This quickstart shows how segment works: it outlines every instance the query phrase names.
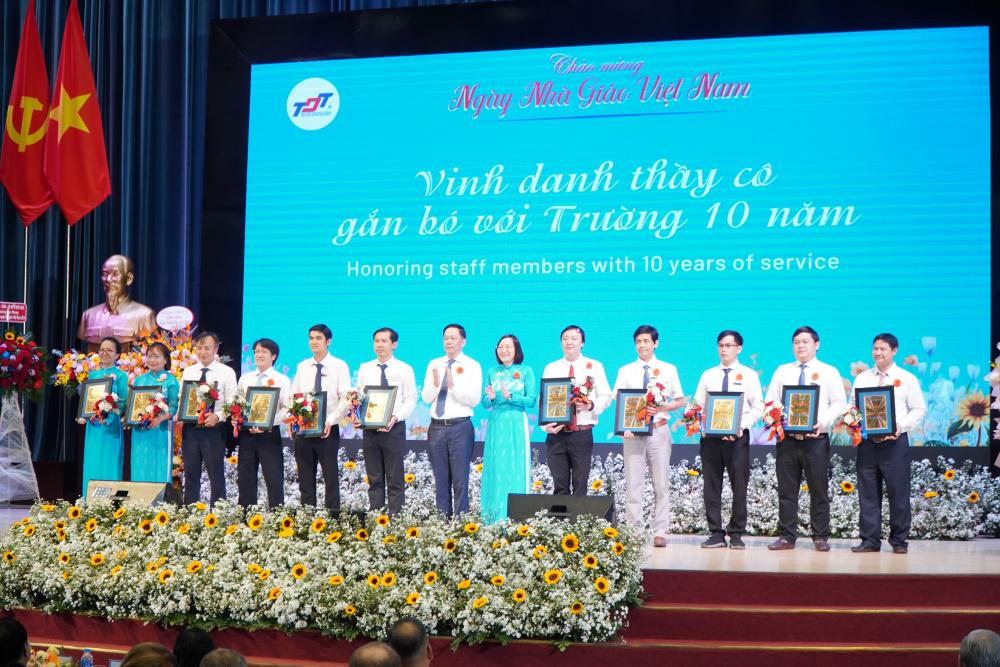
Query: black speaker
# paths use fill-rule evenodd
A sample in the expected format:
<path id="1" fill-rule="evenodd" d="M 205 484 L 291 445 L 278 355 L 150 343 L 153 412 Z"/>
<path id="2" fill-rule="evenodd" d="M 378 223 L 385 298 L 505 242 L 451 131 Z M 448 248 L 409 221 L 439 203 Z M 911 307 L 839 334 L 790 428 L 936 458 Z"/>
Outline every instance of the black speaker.
<path id="1" fill-rule="evenodd" d="M 532 517 L 541 510 L 546 510 L 546 516 L 567 519 L 573 522 L 579 515 L 590 515 L 603 518 L 615 526 L 616 518 L 613 495 L 576 496 L 570 495 L 514 494 L 508 494 L 508 519 L 522 521 Z"/>
<path id="2" fill-rule="evenodd" d="M 136 506 L 149 506 L 155 504 L 170 503 L 178 506 L 182 503 L 178 490 L 168 483 L 133 482 L 106 480 L 90 480 L 88 484 L 86 499 L 87 504 L 96 503 L 109 503 L 116 507 L 121 505 Z"/>

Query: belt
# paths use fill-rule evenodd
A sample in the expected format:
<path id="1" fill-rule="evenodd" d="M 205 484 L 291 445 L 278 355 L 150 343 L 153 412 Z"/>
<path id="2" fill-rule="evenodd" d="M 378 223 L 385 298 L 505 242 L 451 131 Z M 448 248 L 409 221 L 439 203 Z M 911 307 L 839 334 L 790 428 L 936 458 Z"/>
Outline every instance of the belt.
<path id="1" fill-rule="evenodd" d="M 459 424 L 470 421 L 470 418 L 466 416 L 467 417 L 463 417 L 451 419 L 441 419 L 431 418 L 431 425 L 436 426 L 451 426 Z"/>
<path id="2" fill-rule="evenodd" d="M 564 430 L 568 432 L 575 432 L 592 430 L 594 428 L 594 424 L 588 424 L 586 425 L 578 425 L 575 427 L 571 427 L 567 426 Z"/>
<path id="3" fill-rule="evenodd" d="M 817 436 L 808 436 L 804 434 L 794 433 L 787 433 L 786 431 L 786 436 L 790 437 L 798 441 L 817 441 L 822 439 L 829 436 L 825 433 L 821 433 Z"/>

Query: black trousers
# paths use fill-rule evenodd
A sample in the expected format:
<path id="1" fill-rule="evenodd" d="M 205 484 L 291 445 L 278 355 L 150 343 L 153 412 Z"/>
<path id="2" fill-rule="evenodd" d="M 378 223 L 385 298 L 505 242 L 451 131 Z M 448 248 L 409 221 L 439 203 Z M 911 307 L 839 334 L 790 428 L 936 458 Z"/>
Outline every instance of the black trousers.
<path id="1" fill-rule="evenodd" d="M 283 448 L 279 428 L 275 427 L 263 433 L 252 433 L 247 429 L 242 429 L 239 436 L 237 472 L 238 476 L 238 503 L 242 506 L 256 505 L 258 499 L 258 467 L 262 470 L 268 496 L 268 507 L 274 508 L 284 504 L 284 479 Z"/>
<path id="2" fill-rule="evenodd" d="M 295 443 L 295 454 L 302 504 L 316 506 L 317 502 L 317 464 L 321 466 L 325 483 L 325 507 L 332 512 L 340 512 L 340 491 L 337 452 L 339 445 L 339 426 L 332 427 L 329 437 L 323 438 L 296 438 Z"/>
<path id="3" fill-rule="evenodd" d="M 745 533 L 747 517 L 747 490 L 750 468 L 749 443 L 749 434 L 745 430 L 740 437 L 733 441 L 725 441 L 718 437 L 703 437 L 699 446 L 703 472 L 703 493 L 709 529 L 713 536 L 741 536 Z M 728 474 L 733 494 L 732 509 L 728 526 L 723 530 L 721 518 L 721 502 L 723 471 Z"/>
<path id="4" fill-rule="evenodd" d="M 201 469 L 204 462 L 210 482 L 210 500 L 212 504 L 226 497 L 225 477 L 224 472 L 225 446 L 222 432 L 220 426 L 200 428 L 192 424 L 184 424 L 182 434 L 182 457 L 184 465 L 184 504 L 196 503 L 200 497 Z"/>
<path id="5" fill-rule="evenodd" d="M 362 450 L 369 482 L 368 494 L 371 510 L 378 510 L 386 506 L 386 494 L 388 490 L 388 514 L 393 517 L 401 511 L 404 503 L 404 481 L 403 454 L 405 447 L 405 422 L 397 422 L 389 432 L 380 432 L 373 430 L 364 430 L 363 437 Z"/>
<path id="6" fill-rule="evenodd" d="M 859 524 L 862 543 L 878 547 L 881 543 L 881 513 L 883 486 L 888 493 L 890 522 L 889 542 L 893 546 L 906 546 L 911 526 L 910 492 L 911 488 L 911 455 L 907 435 L 903 434 L 895 440 L 876 442 L 866 439 L 859 444 L 856 458 L 860 511 Z"/>
<path id="7" fill-rule="evenodd" d="M 816 438 L 796 439 L 789 435 L 776 445 L 776 468 L 779 502 L 779 535 L 794 544 L 798 534 L 798 509 L 801 484 L 804 475 L 810 496 L 810 530 L 812 538 L 830 538 L 830 504 L 828 471 L 830 460 L 830 443 L 828 435 L 824 434 Z"/>
<path id="8" fill-rule="evenodd" d="M 546 438 L 546 451 L 547 463 L 553 477 L 554 495 L 587 495 L 589 474 L 591 467 L 593 448 L 593 434 L 592 429 L 573 431 L 564 430 L 557 433 L 548 434 Z"/>

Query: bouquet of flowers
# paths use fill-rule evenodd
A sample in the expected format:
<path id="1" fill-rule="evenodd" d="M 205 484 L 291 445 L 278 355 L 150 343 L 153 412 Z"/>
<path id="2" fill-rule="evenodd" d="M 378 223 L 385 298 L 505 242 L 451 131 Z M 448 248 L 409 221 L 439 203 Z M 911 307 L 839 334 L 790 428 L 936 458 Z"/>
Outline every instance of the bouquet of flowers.
<path id="1" fill-rule="evenodd" d="M 238 438 L 240 429 L 246 421 L 246 417 L 249 411 L 249 407 L 246 402 L 244 394 L 237 392 L 232 401 L 224 405 L 224 413 L 229 419 L 233 428 L 233 437 Z"/>
<path id="2" fill-rule="evenodd" d="M 90 420 L 91 424 L 105 424 L 110 414 L 119 414 L 119 397 L 116 393 L 112 392 L 97 400 L 94 405 L 94 413 Z"/>
<path id="3" fill-rule="evenodd" d="M 285 423 L 289 425 L 290 430 L 293 437 L 300 431 L 304 429 L 315 425 L 318 417 L 318 411 L 319 407 L 318 402 L 311 392 L 307 394 L 301 393 L 294 394 L 288 412 Z"/>
<path id="4" fill-rule="evenodd" d="M 198 427 L 205 426 L 207 414 L 214 408 L 215 402 L 219 399 L 220 394 L 215 384 L 211 384 L 204 382 L 199 384 L 197 391 L 197 397 L 199 402 L 198 411 Z"/>
<path id="5" fill-rule="evenodd" d="M 591 376 L 586 376 L 583 378 L 573 378 L 572 389 L 572 401 L 588 402 L 595 386 L 595 379 Z"/>
<path id="6" fill-rule="evenodd" d="M 850 434 L 853 446 L 859 446 L 865 435 L 862 423 L 861 414 L 857 407 L 852 405 L 848 410 L 841 418 L 841 422 L 846 426 Z"/>
<path id="7" fill-rule="evenodd" d="M 783 425 L 786 419 L 784 412 L 784 407 L 780 402 L 774 401 L 769 401 L 765 403 L 763 414 L 761 418 L 764 425 L 769 431 L 768 440 L 776 440 L 779 442 L 783 440 L 785 436 Z"/>
<path id="8" fill-rule="evenodd" d="M 169 412 L 169 406 L 165 395 L 161 392 L 157 392 L 151 398 L 139 420 L 139 426 L 144 429 L 151 428 L 154 420 L 158 417 Z"/>
<path id="9" fill-rule="evenodd" d="M 74 349 L 70 349 L 59 357 L 56 363 L 56 369 L 52 379 L 53 386 L 63 388 L 67 394 L 75 395 L 79 387 L 87 378 L 90 372 L 99 368 L 100 364 L 97 354 L 84 354 Z M 57 350 L 56 354 L 60 354 Z"/>
<path id="10" fill-rule="evenodd" d="M 43 383 L 47 374 L 46 365 L 47 354 L 43 348 L 37 346 L 31 338 L 31 334 L 20 335 L 8 329 L 0 340 L 0 399 L 16 393 L 23 394 L 37 402 L 41 400 Z"/>
<path id="11" fill-rule="evenodd" d="M 647 410 L 648 407 L 659 407 L 664 405 L 672 400 L 672 396 L 668 394 L 665 385 L 655 381 L 649 383 L 646 388 L 646 393 L 642 405 L 637 414 L 638 419 L 648 421 L 652 419 L 655 413 L 651 410 Z"/>
<path id="12" fill-rule="evenodd" d="M 703 415 L 703 406 L 695 400 L 691 400 L 687 405 L 682 415 L 681 421 L 685 426 L 687 435 L 692 436 L 698 434 L 701 430 Z"/>
<path id="13" fill-rule="evenodd" d="M 341 395 L 338 405 L 338 414 L 344 414 L 347 421 L 352 422 L 359 421 L 359 412 L 365 397 L 365 393 L 362 387 L 357 387 Z"/>

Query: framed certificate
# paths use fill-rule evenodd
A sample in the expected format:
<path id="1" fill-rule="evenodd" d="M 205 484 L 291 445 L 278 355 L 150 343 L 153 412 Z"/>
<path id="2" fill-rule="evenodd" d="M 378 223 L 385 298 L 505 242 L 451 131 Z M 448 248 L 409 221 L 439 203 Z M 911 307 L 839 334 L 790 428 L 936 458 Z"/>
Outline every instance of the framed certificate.
<path id="1" fill-rule="evenodd" d="M 573 412 L 572 399 L 572 378 L 566 377 L 564 378 L 542 378 L 540 382 L 539 424 L 571 424 Z"/>
<path id="2" fill-rule="evenodd" d="M 96 403 L 102 399 L 113 391 L 114 376 L 110 376 L 85 380 L 81 388 L 81 397 L 77 417 L 83 419 L 91 419 L 96 413 Z"/>
<path id="3" fill-rule="evenodd" d="M 861 427 L 867 438 L 894 435 L 897 429 L 893 387 L 886 387 L 859 388 L 855 390 L 856 405 L 861 415 Z"/>
<path id="4" fill-rule="evenodd" d="M 619 389 L 616 396 L 615 423 L 615 435 L 623 435 L 627 432 L 637 435 L 652 435 L 652 420 L 644 417 L 640 419 L 639 414 L 646 405 L 646 397 L 647 391 L 643 389 Z"/>
<path id="5" fill-rule="evenodd" d="M 247 387 L 246 394 L 247 414 L 243 426 L 249 428 L 270 429 L 274 424 L 274 420 L 280 401 L 280 387 Z"/>
<path id="6" fill-rule="evenodd" d="M 327 392 L 319 392 L 311 395 L 312 399 L 317 402 L 317 418 L 315 422 L 307 422 L 303 427 L 296 435 L 296 437 L 305 438 L 311 438 L 322 437 L 325 430 L 327 411 Z"/>
<path id="7" fill-rule="evenodd" d="M 707 397 L 705 409 L 704 435 L 714 437 L 739 436 L 742 430 L 740 426 L 744 397 L 742 392 L 707 392 Z"/>
<path id="8" fill-rule="evenodd" d="M 125 414 L 125 423 L 130 426 L 139 426 L 149 404 L 153 402 L 155 395 L 161 392 L 163 386 L 157 385 L 155 386 L 147 386 L 133 387 L 130 391 L 128 396 L 127 407 Z"/>
<path id="9" fill-rule="evenodd" d="M 782 388 L 781 401 L 785 408 L 787 416 L 787 420 L 784 430 L 787 434 L 798 436 L 813 433 L 818 419 L 819 394 L 820 390 L 819 385 L 784 385 Z"/>
<path id="10" fill-rule="evenodd" d="M 391 419 L 398 390 L 397 386 L 384 387 L 377 385 L 370 385 L 365 387 L 365 396 L 358 412 L 359 419 L 364 429 L 377 429 L 387 427 Z"/>
<path id="11" fill-rule="evenodd" d="M 181 387 L 179 407 L 179 422 L 186 424 L 198 424 L 199 408 L 198 388 L 201 383 L 197 381 L 188 380 L 183 382 Z"/>

